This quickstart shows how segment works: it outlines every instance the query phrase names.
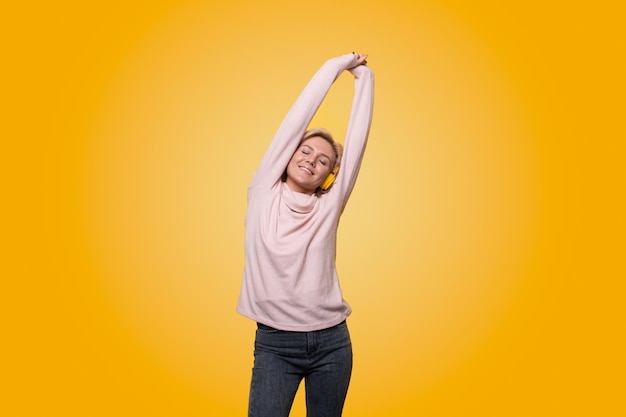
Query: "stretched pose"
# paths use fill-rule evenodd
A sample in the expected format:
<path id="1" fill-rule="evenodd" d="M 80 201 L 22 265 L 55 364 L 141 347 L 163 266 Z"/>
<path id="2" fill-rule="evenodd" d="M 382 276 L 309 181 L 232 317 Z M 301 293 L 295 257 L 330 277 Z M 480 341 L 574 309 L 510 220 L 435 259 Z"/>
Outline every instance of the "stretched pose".
<path id="1" fill-rule="evenodd" d="M 300 380 L 305 379 L 307 417 L 341 417 L 352 369 L 352 346 L 346 323 L 351 310 L 343 298 L 335 266 L 337 229 L 340 217 L 355 184 L 369 133 L 373 103 L 373 74 L 366 64 L 367 55 L 351 53 L 328 60 L 311 79 L 285 118 L 260 164 L 248 188 L 248 205 L 245 222 L 245 266 L 237 312 L 257 322 L 253 367 L 249 401 L 249 417 L 288 417 Z M 349 70 L 355 78 L 355 89 L 344 149 L 324 128 L 305 131 L 331 86 L 344 70 Z"/>

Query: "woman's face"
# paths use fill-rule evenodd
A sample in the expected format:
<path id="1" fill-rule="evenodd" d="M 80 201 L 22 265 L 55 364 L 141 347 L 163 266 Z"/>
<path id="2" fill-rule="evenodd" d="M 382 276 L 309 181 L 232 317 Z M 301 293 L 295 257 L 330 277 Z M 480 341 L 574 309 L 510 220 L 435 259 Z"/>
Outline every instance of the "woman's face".
<path id="1" fill-rule="evenodd" d="M 314 136 L 303 141 L 293 155 L 287 166 L 287 176 L 286 183 L 293 191 L 302 193 L 313 194 L 332 170 L 335 162 L 335 154 L 332 145 L 327 141 L 320 137 Z"/>

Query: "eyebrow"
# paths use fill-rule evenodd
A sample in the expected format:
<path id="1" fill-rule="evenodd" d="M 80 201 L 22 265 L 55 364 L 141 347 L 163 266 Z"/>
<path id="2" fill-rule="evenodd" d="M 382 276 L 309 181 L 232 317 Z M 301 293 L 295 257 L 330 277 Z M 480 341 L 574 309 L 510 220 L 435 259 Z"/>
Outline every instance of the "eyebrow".
<path id="1" fill-rule="evenodd" d="M 330 160 L 328 161 L 332 161 L 332 159 L 326 154 L 322 152 L 318 152 L 320 155 L 324 156 Z M 312 151 L 316 151 L 315 149 L 310 146 L 306 144 L 302 144 L 303 147 L 306 147 L 312 150 Z"/>

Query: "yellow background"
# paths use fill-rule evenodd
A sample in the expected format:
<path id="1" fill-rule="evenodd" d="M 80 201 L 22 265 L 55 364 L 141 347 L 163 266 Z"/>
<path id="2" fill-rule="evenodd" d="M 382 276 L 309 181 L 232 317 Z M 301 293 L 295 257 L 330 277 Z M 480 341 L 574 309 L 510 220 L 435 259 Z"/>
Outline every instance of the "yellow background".
<path id="1" fill-rule="evenodd" d="M 349 321 L 356 362 L 344 416 L 615 416 L 624 414 L 624 157 L 624 14 L 617 2 L 375 1 L 179 1 L 43 2 L 4 6 L 0 21 L 2 44 L 2 240 L 2 381 L 0 414 L 10 416 L 245 416 L 255 324 L 235 313 L 243 261 L 243 223 L 247 183 L 280 121 L 308 79 L 326 58 L 353 51 L 368 53 L 376 78 L 375 116 L 360 179 L 340 226 L 338 266 L 344 295 L 355 311 Z M 353 83 L 347 74 L 338 80 L 315 120 L 341 138 L 346 125 Z M 304 416 L 303 396 L 299 392 L 292 415 Z"/>

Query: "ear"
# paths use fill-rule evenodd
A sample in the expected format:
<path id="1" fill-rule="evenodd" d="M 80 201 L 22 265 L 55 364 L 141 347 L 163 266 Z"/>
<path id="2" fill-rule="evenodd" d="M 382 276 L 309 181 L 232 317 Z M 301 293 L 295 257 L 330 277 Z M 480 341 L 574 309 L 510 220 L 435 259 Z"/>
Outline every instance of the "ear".
<path id="1" fill-rule="evenodd" d="M 328 175 L 320 186 L 321 190 L 326 191 L 332 186 L 334 182 L 339 169 L 338 167 L 335 167 L 332 172 L 328 174 Z"/>

